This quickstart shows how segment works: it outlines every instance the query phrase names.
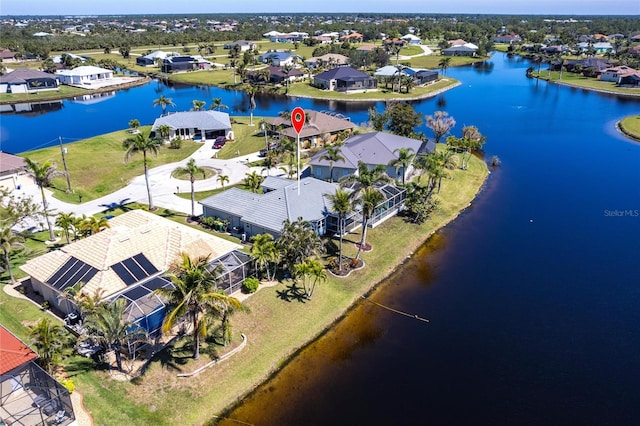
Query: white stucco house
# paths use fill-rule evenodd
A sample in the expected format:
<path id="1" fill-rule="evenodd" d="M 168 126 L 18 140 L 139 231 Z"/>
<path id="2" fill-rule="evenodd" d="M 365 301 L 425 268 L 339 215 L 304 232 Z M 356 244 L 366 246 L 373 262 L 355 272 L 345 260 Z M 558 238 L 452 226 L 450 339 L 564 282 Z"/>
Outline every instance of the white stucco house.
<path id="1" fill-rule="evenodd" d="M 61 84 L 83 87 L 91 86 L 106 82 L 109 80 L 113 79 L 114 75 L 112 70 L 102 68 L 94 66 L 81 66 L 73 69 L 57 71 L 56 74 Z"/>
<path id="2" fill-rule="evenodd" d="M 164 125 L 169 126 L 170 130 L 169 139 L 177 138 L 203 140 L 214 139 L 220 136 L 224 136 L 228 140 L 233 140 L 234 136 L 230 121 L 229 114 L 217 111 L 187 111 L 185 112 L 177 112 L 164 115 L 155 120 L 151 130 L 152 135 L 159 135 L 159 127 Z"/>

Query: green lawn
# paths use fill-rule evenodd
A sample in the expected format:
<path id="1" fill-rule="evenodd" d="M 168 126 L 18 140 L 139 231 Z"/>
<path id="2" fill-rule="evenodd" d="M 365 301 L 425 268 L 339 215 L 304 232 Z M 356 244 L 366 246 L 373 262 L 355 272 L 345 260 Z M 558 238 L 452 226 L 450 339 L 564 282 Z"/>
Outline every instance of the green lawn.
<path id="1" fill-rule="evenodd" d="M 439 63 L 445 56 L 433 55 L 429 55 L 425 56 L 420 56 L 411 58 L 407 61 L 400 61 L 403 63 L 409 63 L 411 67 L 423 68 L 437 70 L 440 68 Z M 462 66 L 484 61 L 488 57 L 474 57 L 452 56 L 448 56 L 452 59 L 448 67 Z"/>
<path id="2" fill-rule="evenodd" d="M 632 116 L 626 117 L 622 120 L 621 120 L 619 125 L 621 129 L 624 133 L 637 140 L 640 141 L 640 115 L 636 115 Z"/>
<path id="3" fill-rule="evenodd" d="M 223 148 L 218 153 L 216 158 L 224 159 L 228 159 L 257 152 L 261 149 L 266 147 L 265 139 L 261 129 L 260 124 L 265 118 L 260 116 L 253 116 L 253 125 L 250 125 L 250 117 L 246 116 L 237 116 L 232 118 L 232 126 L 235 138 L 233 142 L 227 142 Z"/>
<path id="4" fill-rule="evenodd" d="M 407 45 L 409 46 L 406 46 L 401 49 L 399 54 L 402 56 L 410 56 L 419 55 L 424 53 L 423 49 L 421 47 L 412 45 Z"/>
<path id="5" fill-rule="evenodd" d="M 346 279 L 330 278 L 318 288 L 312 300 L 305 303 L 284 300 L 276 295 L 286 290 L 289 283 L 283 282 L 274 287 L 262 289 L 246 302 L 251 311 L 233 316 L 232 321 L 236 333 L 244 332 L 249 340 L 246 348 L 228 360 L 190 379 L 177 379 L 176 374 L 179 370 L 191 372 L 194 362 L 178 363 L 169 353 L 161 352 L 144 375 L 131 383 L 112 380 L 107 372 L 93 370 L 90 361 L 76 356 L 67 360 L 66 368 L 84 397 L 85 404 L 92 414 L 96 425 L 151 425 L 202 424 L 241 397 L 284 363 L 301 345 L 319 335 L 326 326 L 335 320 L 366 291 L 385 277 L 408 255 L 416 250 L 433 231 L 451 220 L 472 200 L 487 176 L 487 169 L 482 161 L 473 157 L 467 171 L 457 170 L 451 172 L 453 180 L 444 180 L 441 195 L 441 207 L 427 223 L 418 226 L 406 223 L 400 217 L 393 218 L 369 232 L 368 240 L 375 250 L 362 254 L 367 266 Z M 25 336 L 24 321 L 32 321 L 45 314 L 19 301 L 13 301 L 2 293 L 0 297 L 0 320 L 20 336 Z M 355 255 L 355 247 L 352 243 L 359 240 L 359 232 L 345 237 L 345 255 Z M 185 219 L 176 216 L 171 218 L 177 221 Z"/>
<path id="6" fill-rule="evenodd" d="M 59 90 L 36 93 L 22 93 L 14 94 L 0 93 L 0 103 L 21 102 L 40 102 L 52 100 L 58 100 L 69 97 L 83 95 L 91 92 L 85 89 L 62 85 L 59 86 Z"/>
<path id="7" fill-rule="evenodd" d="M 126 130 L 123 130 L 101 135 L 70 144 L 64 144 L 67 149 L 66 159 L 74 194 L 65 193 L 66 181 L 64 177 L 55 179 L 53 188 L 55 197 L 67 202 L 78 203 L 80 193 L 84 202 L 102 197 L 126 186 L 132 178 L 143 174 L 143 165 L 142 154 L 135 154 L 129 162 L 124 163 L 124 156 L 125 150 L 122 145 L 123 141 L 132 135 Z M 161 147 L 158 157 L 149 156 L 149 168 L 182 160 L 190 155 L 202 145 L 196 142 L 184 141 L 181 149 L 171 149 L 166 145 Z M 41 162 L 51 160 L 55 161 L 59 170 L 63 170 L 60 150 L 58 146 L 23 153 L 20 155 Z M 150 127 L 145 125 L 141 130 L 148 131 Z"/>
<path id="8" fill-rule="evenodd" d="M 217 70 L 200 71 L 172 74 L 168 75 L 169 79 L 174 82 L 189 84 L 200 84 L 222 86 L 232 86 L 238 84 L 240 81 L 239 75 L 236 79 L 234 84 L 234 69 L 215 69 Z"/>
<path id="9" fill-rule="evenodd" d="M 382 86 L 376 91 L 370 91 L 366 92 L 349 94 L 332 91 L 327 91 L 315 88 L 304 82 L 294 84 L 290 86 L 288 95 L 293 96 L 299 96 L 323 99 L 346 100 L 361 100 L 384 99 L 412 99 L 420 97 L 427 97 L 433 93 L 450 88 L 458 84 L 457 80 L 447 77 L 426 86 L 415 87 L 408 93 L 402 93 L 392 92 Z"/>
<path id="10" fill-rule="evenodd" d="M 578 74 L 564 71 L 560 79 L 560 71 L 553 71 L 549 72 L 542 69 L 539 74 L 535 71 L 532 75 L 544 80 L 556 83 L 566 84 L 571 86 L 602 91 L 621 94 L 626 94 L 640 96 L 640 89 L 636 88 L 629 88 L 617 87 L 615 82 L 611 82 L 601 81 L 597 79 L 588 77 Z"/>

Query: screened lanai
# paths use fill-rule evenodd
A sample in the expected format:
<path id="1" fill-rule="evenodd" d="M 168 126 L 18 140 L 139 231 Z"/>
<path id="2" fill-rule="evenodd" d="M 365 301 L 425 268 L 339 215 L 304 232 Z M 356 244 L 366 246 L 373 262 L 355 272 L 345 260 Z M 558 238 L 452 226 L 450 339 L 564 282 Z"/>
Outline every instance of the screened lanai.
<path id="1" fill-rule="evenodd" d="M 228 253 L 209 262 L 208 267 L 210 271 L 219 266 L 219 279 L 217 282 L 218 288 L 224 290 L 226 294 L 231 294 L 241 289 L 243 283 L 245 279 L 254 275 L 250 256 L 240 251 L 235 250 Z"/>

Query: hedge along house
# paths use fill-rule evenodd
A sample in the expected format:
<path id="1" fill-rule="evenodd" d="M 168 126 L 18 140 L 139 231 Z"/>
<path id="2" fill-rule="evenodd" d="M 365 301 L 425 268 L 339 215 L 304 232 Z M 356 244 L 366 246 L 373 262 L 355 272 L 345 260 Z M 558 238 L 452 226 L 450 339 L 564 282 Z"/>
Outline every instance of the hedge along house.
<path id="1" fill-rule="evenodd" d="M 0 325 L 0 414 L 1 424 L 8 425 L 50 425 L 73 426 L 77 425 L 69 393 L 66 388 L 35 363 L 38 355 L 4 327 Z"/>
<path id="2" fill-rule="evenodd" d="M 155 289 L 172 285 L 163 276 L 183 252 L 193 257 L 208 256 L 214 260 L 225 256 L 242 246 L 141 210 L 134 210 L 108 220 L 111 227 L 84 239 L 72 243 L 28 261 L 21 269 L 30 276 L 30 283 L 34 291 L 41 294 L 48 303 L 63 315 L 77 312 L 77 305 L 67 297 L 64 291 L 83 282 L 81 292 L 91 296 L 100 290 L 104 299 L 110 301 L 124 297 L 128 303 L 126 317 L 141 327 L 153 338 L 165 316 L 165 304 L 153 293 Z"/>
<path id="3" fill-rule="evenodd" d="M 59 90 L 58 80 L 55 75 L 36 70 L 26 69 L 18 69 L 0 77 L 0 93 L 35 93 L 47 91 Z"/>
<path id="4" fill-rule="evenodd" d="M 210 139 L 214 139 L 219 136 L 223 136 L 229 140 L 233 140 L 234 136 L 229 116 L 227 113 L 216 111 L 188 111 L 182 112 L 169 113 L 160 117 L 155 120 L 151 130 L 151 136 L 159 136 L 158 131 L 159 126 L 168 125 L 170 129 L 169 139 L 177 138 L 184 139 L 200 139 L 203 141 Z"/>

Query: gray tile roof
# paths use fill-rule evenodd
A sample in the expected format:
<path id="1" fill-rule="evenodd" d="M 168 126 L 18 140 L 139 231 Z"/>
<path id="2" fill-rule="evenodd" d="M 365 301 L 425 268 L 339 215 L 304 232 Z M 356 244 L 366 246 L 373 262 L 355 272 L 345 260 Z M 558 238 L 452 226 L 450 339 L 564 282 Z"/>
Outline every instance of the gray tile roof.
<path id="1" fill-rule="evenodd" d="M 340 66 L 327 71 L 325 71 L 315 76 L 315 79 L 327 81 L 335 79 L 338 80 L 346 80 L 350 81 L 357 80 L 364 80 L 372 78 L 371 76 L 348 66 Z"/>
<path id="2" fill-rule="evenodd" d="M 204 130 L 219 130 L 226 129 L 231 130 L 231 125 L 228 113 L 216 111 L 189 111 L 185 112 L 178 112 L 169 114 L 156 119 L 151 130 L 154 131 L 161 125 L 167 125 L 174 129 L 179 129 L 192 128 Z"/>
<path id="3" fill-rule="evenodd" d="M 422 141 L 382 132 L 375 132 L 353 136 L 347 139 L 341 149 L 341 154 L 346 160 L 334 163 L 334 167 L 357 169 L 358 160 L 370 165 L 388 165 L 390 161 L 397 159 L 397 155 L 394 151 L 400 148 L 412 148 L 414 153 L 418 153 L 423 143 Z M 317 153 L 310 161 L 310 165 L 329 166 L 329 161 L 320 158 L 324 154 L 324 150 Z"/>
<path id="4" fill-rule="evenodd" d="M 338 186 L 334 183 L 330 183 L 310 177 L 302 179 L 300 183 L 300 194 L 298 194 L 297 182 L 275 177 L 268 177 L 265 181 L 265 187 L 278 188 L 264 194 L 256 194 L 233 188 L 200 201 L 201 205 L 226 212 L 241 217 L 242 221 L 256 225 L 279 233 L 285 220 L 295 221 L 299 217 L 309 221 L 319 220 L 325 217 L 330 205 L 323 194 L 334 193 Z"/>
<path id="5" fill-rule="evenodd" d="M 38 79 L 58 79 L 55 75 L 36 70 L 28 69 L 17 69 L 4 75 L 0 76 L 0 83 L 13 84 L 24 84 L 27 80 Z"/>

